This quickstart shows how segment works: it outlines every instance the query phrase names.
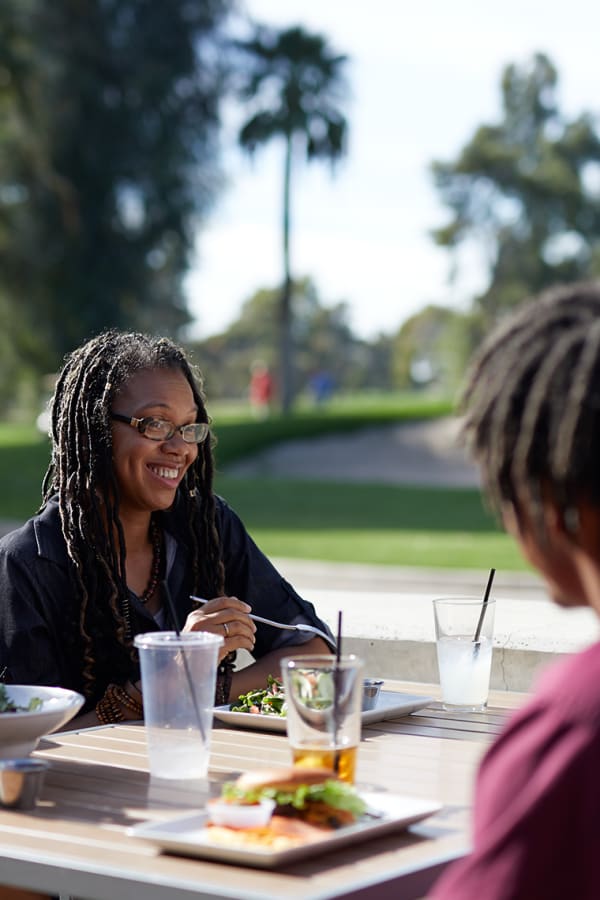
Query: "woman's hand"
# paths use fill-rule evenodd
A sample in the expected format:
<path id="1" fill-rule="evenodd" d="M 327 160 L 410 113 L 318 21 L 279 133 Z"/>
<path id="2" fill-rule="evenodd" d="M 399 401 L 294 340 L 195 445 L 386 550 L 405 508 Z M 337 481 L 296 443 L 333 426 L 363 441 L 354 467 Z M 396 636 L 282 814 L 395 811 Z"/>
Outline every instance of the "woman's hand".
<path id="1" fill-rule="evenodd" d="M 204 631 L 213 633 L 223 637 L 224 641 L 219 653 L 219 662 L 230 652 L 242 648 L 252 652 L 255 641 L 256 624 L 247 616 L 252 607 L 235 597 L 222 596 L 208 601 L 200 608 L 191 612 L 187 617 L 183 630 L 184 632 L 197 631 Z"/>

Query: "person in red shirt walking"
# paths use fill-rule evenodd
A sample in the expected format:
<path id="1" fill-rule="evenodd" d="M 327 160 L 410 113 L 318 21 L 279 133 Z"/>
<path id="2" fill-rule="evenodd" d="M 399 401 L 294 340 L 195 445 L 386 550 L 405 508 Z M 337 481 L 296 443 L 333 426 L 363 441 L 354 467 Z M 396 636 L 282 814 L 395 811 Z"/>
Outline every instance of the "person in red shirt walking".
<path id="1" fill-rule="evenodd" d="M 600 616 L 600 281 L 556 288 L 525 304 L 494 333 L 476 357 L 464 395 L 464 437 L 482 471 L 485 492 L 524 555 L 543 577 L 553 600 L 562 607 L 590 606 Z M 429 896 L 438 900 L 596 900 L 600 895 L 600 641 L 546 671 L 528 704 L 515 714 L 482 760 L 475 792 L 472 853 L 446 870 Z"/>
<path id="2" fill-rule="evenodd" d="M 255 360 L 251 367 L 251 375 L 249 387 L 249 398 L 251 406 L 256 418 L 263 419 L 268 418 L 273 397 L 273 380 L 268 367 L 262 360 Z"/>

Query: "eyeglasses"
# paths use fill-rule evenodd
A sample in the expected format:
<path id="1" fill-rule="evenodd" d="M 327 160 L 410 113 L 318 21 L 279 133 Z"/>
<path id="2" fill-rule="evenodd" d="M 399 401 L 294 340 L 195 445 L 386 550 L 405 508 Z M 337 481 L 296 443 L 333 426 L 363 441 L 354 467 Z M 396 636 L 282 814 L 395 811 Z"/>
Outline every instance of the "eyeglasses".
<path id="1" fill-rule="evenodd" d="M 129 425 L 137 429 L 140 434 L 152 441 L 166 441 L 172 438 L 177 431 L 185 442 L 191 444 L 204 442 L 210 434 L 210 428 L 208 424 L 203 422 L 177 426 L 171 421 L 153 417 L 135 418 L 112 412 L 111 418 Z"/>

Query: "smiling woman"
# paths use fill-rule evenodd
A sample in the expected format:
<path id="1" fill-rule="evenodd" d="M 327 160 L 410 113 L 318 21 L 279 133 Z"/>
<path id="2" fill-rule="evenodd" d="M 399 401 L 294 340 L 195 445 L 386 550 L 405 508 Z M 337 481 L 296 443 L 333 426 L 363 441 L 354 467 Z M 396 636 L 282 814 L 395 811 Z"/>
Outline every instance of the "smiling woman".
<path id="1" fill-rule="evenodd" d="M 82 693 L 87 700 L 76 726 L 142 718 L 143 707 L 134 637 L 140 633 L 159 630 L 208 631 L 223 637 L 218 670 L 216 700 L 221 703 L 265 682 L 291 644 L 302 644 L 310 653 L 329 649 L 322 639 L 254 624 L 250 611 L 279 621 L 311 624 L 329 633 L 310 604 L 301 599 L 258 549 L 231 508 L 213 492 L 213 464 L 209 422 L 200 380 L 181 349 L 167 339 L 109 331 L 84 344 L 69 357 L 58 379 L 52 406 L 52 459 L 44 480 L 44 504 L 38 515 L 0 541 L 0 669 L 9 683 L 59 685 Z M 236 650 L 249 650 L 256 662 L 239 672 L 233 672 Z M 211 598 L 201 608 L 189 596 L 193 594 Z M 173 614 L 166 600 L 163 581 L 173 599 Z"/>

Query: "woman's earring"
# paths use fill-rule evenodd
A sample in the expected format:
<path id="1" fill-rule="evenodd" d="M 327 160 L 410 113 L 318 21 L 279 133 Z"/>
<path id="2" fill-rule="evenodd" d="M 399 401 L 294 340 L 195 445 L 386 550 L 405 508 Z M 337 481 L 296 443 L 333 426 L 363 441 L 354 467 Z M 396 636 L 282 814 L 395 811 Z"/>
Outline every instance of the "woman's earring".
<path id="1" fill-rule="evenodd" d="M 196 497 L 197 491 L 195 487 L 189 490 L 189 494 L 190 498 L 192 498 Z"/>

